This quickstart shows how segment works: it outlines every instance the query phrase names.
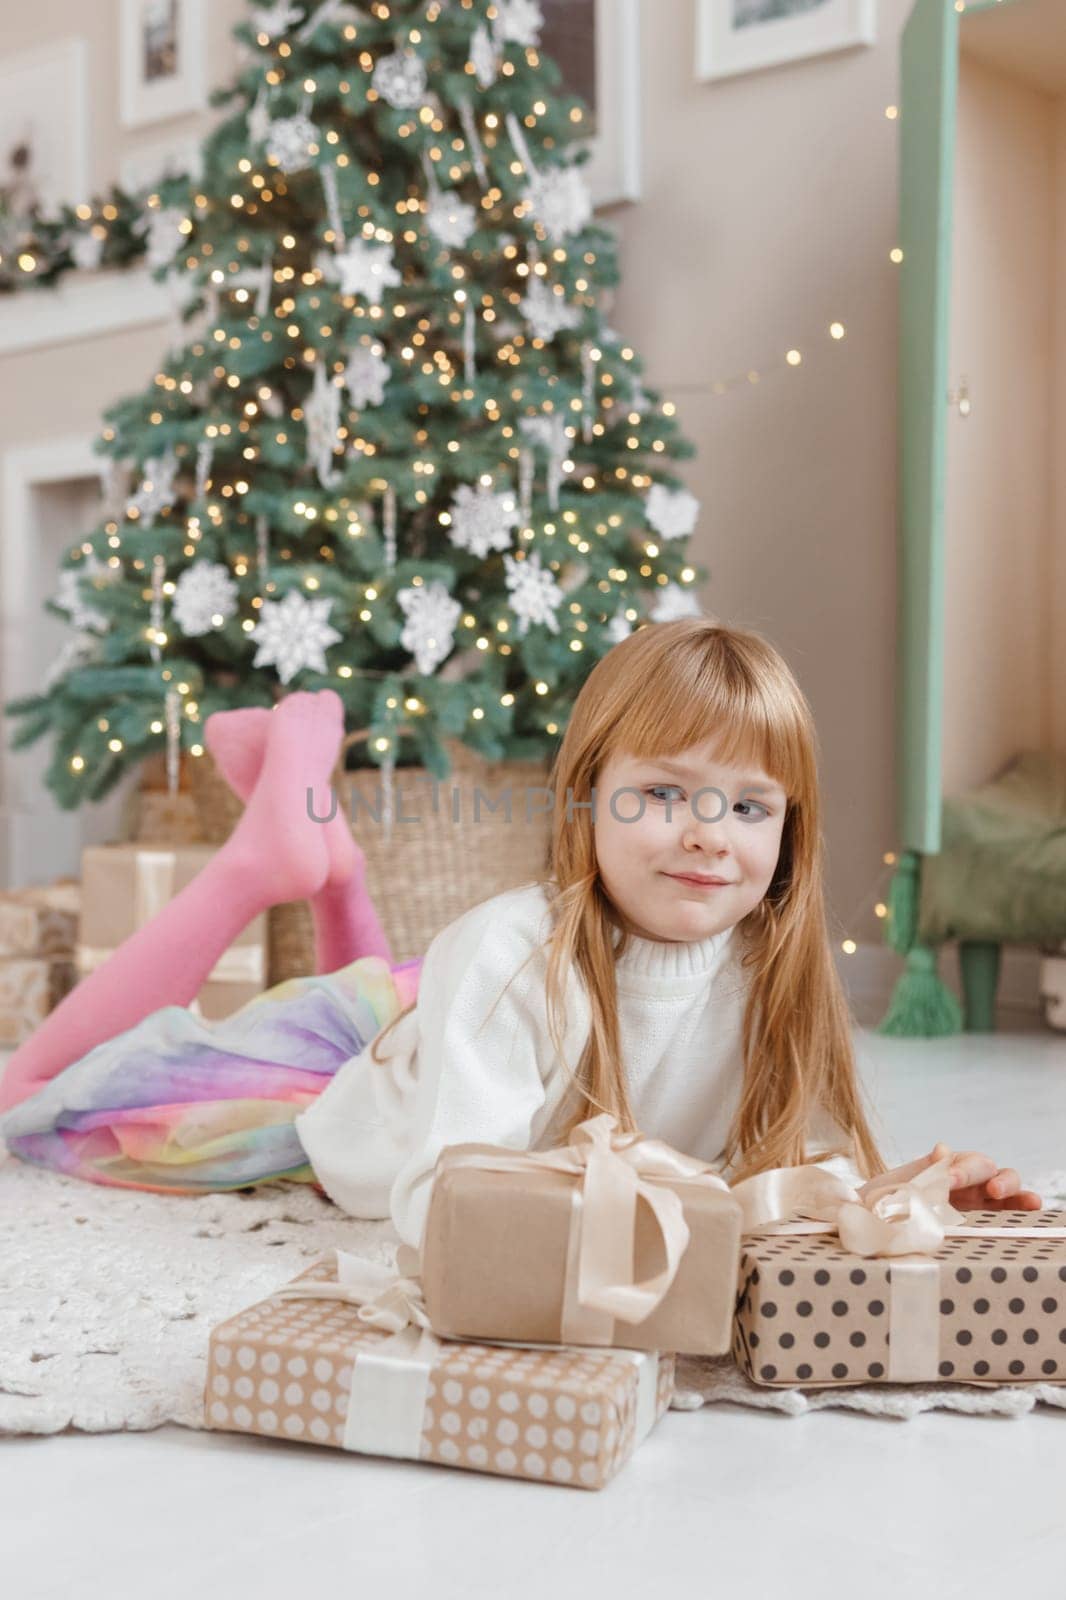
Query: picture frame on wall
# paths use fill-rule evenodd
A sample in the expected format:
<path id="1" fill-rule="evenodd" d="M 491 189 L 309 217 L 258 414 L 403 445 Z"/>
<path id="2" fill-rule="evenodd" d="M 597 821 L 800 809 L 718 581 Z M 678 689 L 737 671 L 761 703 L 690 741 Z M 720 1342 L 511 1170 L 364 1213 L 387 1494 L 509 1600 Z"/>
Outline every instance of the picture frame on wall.
<path id="1" fill-rule="evenodd" d="M 876 39 L 876 0 L 697 0 L 697 34 L 696 49 L 697 79 L 704 81 L 745 73 L 847 49 L 873 44 Z"/>
<path id="2" fill-rule="evenodd" d="M 584 99 L 592 114 L 590 158 L 583 168 L 596 207 L 639 200 L 641 193 L 640 74 L 640 0 L 539 0 L 543 21 L 539 47 L 561 67 L 564 88 Z"/>
<path id="3" fill-rule="evenodd" d="M 206 75 L 204 23 L 204 0 L 120 0 L 120 113 L 123 126 L 129 128 L 186 115 L 203 109 L 206 104 Z"/>
<path id="4" fill-rule="evenodd" d="M 87 46 L 84 39 L 70 38 L 36 49 L 0 57 L 0 229 L 13 228 L 38 205 L 47 211 L 84 201 L 91 188 Z"/>

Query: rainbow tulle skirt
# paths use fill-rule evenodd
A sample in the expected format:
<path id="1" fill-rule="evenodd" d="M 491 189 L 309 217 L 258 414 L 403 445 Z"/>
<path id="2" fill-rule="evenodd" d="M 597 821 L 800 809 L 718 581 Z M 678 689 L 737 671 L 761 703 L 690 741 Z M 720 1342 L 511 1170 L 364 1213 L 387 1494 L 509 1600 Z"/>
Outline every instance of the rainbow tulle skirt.
<path id="1" fill-rule="evenodd" d="M 158 1192 L 197 1193 L 234 1189 L 269 1180 L 316 1181 L 292 1123 L 346 1061 L 361 1053 L 383 1026 L 415 999 L 422 958 L 395 967 L 379 956 L 362 957 L 329 975 L 291 979 L 263 992 L 227 1018 L 211 1022 L 180 1006 L 164 1007 L 80 1059 L 0 1118 L 0 1134 L 11 1153 L 28 1162 L 98 1183 Z"/>

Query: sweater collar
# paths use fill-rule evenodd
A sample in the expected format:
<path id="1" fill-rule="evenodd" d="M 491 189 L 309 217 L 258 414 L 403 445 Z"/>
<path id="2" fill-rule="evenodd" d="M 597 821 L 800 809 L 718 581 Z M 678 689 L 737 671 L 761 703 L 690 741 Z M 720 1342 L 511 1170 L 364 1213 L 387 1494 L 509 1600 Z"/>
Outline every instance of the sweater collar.
<path id="1" fill-rule="evenodd" d="M 659 979 L 707 975 L 720 965 L 740 923 L 701 940 L 669 942 L 650 939 L 629 933 L 625 951 L 616 958 L 616 969 L 619 974 Z"/>

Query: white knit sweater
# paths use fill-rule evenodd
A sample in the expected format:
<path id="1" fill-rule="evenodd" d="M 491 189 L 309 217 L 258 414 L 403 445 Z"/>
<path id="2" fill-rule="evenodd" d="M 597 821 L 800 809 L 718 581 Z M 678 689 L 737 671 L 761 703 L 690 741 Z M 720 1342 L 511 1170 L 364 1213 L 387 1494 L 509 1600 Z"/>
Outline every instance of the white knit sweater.
<path id="1" fill-rule="evenodd" d="M 294 1124 L 318 1180 L 340 1207 L 357 1217 L 391 1217 L 401 1238 L 416 1248 L 421 1240 L 435 1161 L 441 1149 L 453 1143 L 484 1142 L 520 1149 L 547 1148 L 558 1142 L 552 1123 L 565 1113 L 569 1080 L 549 1037 L 545 989 L 550 918 L 546 893 L 536 884 L 498 894 L 452 922 L 429 944 L 420 978 L 417 1005 L 380 1044 L 385 1063 L 372 1060 L 369 1047 L 345 1064 Z M 749 975 L 740 968 L 741 936 L 736 926 L 699 942 L 669 943 L 634 937 L 616 965 L 622 1054 L 634 1112 L 641 1130 L 724 1170 L 721 1157 L 743 1079 L 742 1026 Z M 590 1009 L 583 982 L 571 971 L 566 1000 L 565 1062 L 575 1070 L 590 1031 Z M 840 1135 L 822 1115 L 810 1129 L 816 1155 Z M 839 1156 L 819 1163 L 856 1183 L 863 1181 L 851 1161 Z"/>

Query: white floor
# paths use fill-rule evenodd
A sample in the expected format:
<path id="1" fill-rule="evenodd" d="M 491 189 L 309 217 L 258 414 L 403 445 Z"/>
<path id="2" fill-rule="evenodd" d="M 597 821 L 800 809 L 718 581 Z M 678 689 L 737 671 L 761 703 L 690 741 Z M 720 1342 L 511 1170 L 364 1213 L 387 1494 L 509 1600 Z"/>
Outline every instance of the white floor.
<path id="1" fill-rule="evenodd" d="M 667 1415 L 644 1447 L 605 1491 L 589 1493 L 401 1462 L 373 1460 L 308 1446 L 166 1427 L 153 1433 L 15 1438 L 0 1442 L 0 1594 L 102 1600 L 238 1597 L 357 1595 L 361 1579 L 394 1598 L 504 1595 L 510 1600 L 582 1595 L 590 1584 L 615 1599 L 724 1592 L 761 1600 L 787 1590 L 790 1600 L 1018 1594 L 1028 1600 L 1062 1600 L 1066 1593 L 1066 1413 L 1039 1410 L 1017 1421 L 931 1413 L 905 1423 L 827 1412 L 794 1418 L 723 1407 Z M 958 1148 L 982 1148 L 1029 1179 L 1066 1166 L 1066 1035 L 1044 1030 L 919 1042 L 888 1041 L 866 1030 L 857 1036 L 860 1056 L 890 1158 L 906 1160 L 942 1138 Z"/>

